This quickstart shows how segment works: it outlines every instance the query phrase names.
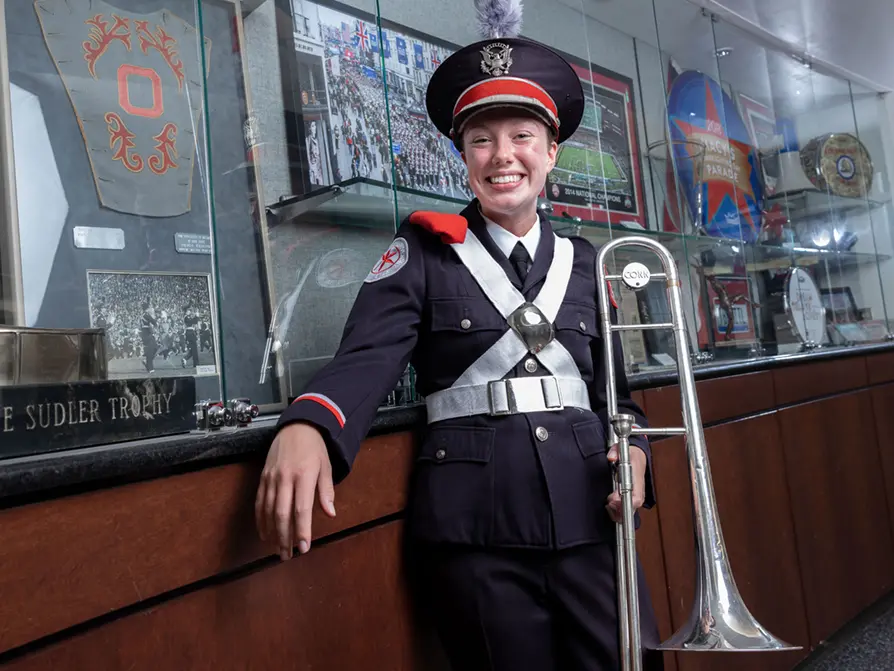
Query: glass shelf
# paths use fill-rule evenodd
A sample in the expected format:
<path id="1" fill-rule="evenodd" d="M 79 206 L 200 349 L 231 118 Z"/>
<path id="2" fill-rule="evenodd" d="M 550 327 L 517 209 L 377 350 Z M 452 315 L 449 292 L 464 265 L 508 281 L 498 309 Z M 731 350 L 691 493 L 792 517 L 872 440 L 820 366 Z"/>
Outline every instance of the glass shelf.
<path id="1" fill-rule="evenodd" d="M 666 232 L 662 232 L 584 221 L 574 221 L 562 218 L 552 217 L 554 228 L 558 234 L 575 234 L 585 238 L 597 246 L 604 244 L 620 236 L 642 235 L 654 238 L 669 249 L 678 258 L 684 255 L 697 259 L 706 269 L 707 274 L 728 274 L 745 270 L 751 272 L 784 268 L 795 266 L 810 266 L 827 263 L 834 264 L 838 268 L 850 268 L 891 259 L 890 255 L 819 249 L 799 245 L 787 246 L 757 243 L 745 243 L 740 240 Z M 742 265 L 743 257 L 747 261 Z"/>
<path id="2" fill-rule="evenodd" d="M 332 186 L 316 190 L 305 195 L 285 199 L 267 208 L 268 217 L 274 225 L 284 223 L 316 213 L 325 217 L 338 216 L 339 224 L 364 228 L 379 228 L 391 226 L 394 220 L 395 204 L 401 219 L 416 210 L 431 210 L 449 213 L 458 213 L 467 205 L 467 201 L 402 187 L 395 187 L 385 182 L 359 177 Z"/>
<path id="3" fill-rule="evenodd" d="M 777 194 L 767 199 L 768 208 L 779 205 L 791 224 L 818 219 L 834 219 L 841 220 L 853 215 L 863 214 L 887 205 L 891 202 L 890 197 L 886 197 L 875 189 L 868 198 L 848 198 L 817 190 L 804 189 Z"/>

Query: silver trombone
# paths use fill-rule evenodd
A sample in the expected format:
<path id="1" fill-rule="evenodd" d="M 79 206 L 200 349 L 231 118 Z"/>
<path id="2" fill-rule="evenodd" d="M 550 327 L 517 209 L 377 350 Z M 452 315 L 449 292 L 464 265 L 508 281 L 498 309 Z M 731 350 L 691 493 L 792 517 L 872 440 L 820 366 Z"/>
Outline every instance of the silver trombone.
<path id="1" fill-rule="evenodd" d="M 643 236 L 631 236 L 613 240 L 600 248 L 597 260 L 597 276 L 602 325 L 605 341 L 606 395 L 610 422 L 609 444 L 619 444 L 614 483 L 622 500 L 622 521 L 616 526 L 618 605 L 622 667 L 623 671 L 641 671 L 642 649 L 637 581 L 637 564 L 633 504 L 633 475 L 630 457 L 630 436 L 683 435 L 686 442 L 689 464 L 694 517 L 697 569 L 695 598 L 689 619 L 672 637 L 659 646 L 659 650 L 694 651 L 775 651 L 800 649 L 772 636 L 749 612 L 740 595 L 732 575 L 721 530 L 690 359 L 680 281 L 676 263 L 668 249 L 653 239 Z M 682 428 L 635 428 L 633 415 L 618 413 L 613 351 L 611 334 L 615 331 L 673 329 L 684 424 Z M 653 279 L 665 280 L 672 322 L 628 325 L 612 323 L 608 299 L 609 283 L 619 281 L 632 290 L 642 289 Z M 646 248 L 660 257 L 664 272 L 652 274 L 641 262 L 628 263 L 621 274 L 608 274 L 606 265 L 609 255 L 622 247 Z"/>

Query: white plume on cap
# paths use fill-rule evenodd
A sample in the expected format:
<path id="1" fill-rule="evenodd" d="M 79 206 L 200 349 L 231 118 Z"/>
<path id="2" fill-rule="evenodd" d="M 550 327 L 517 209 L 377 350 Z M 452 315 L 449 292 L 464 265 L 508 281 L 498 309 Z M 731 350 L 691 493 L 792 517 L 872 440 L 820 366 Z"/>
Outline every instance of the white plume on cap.
<path id="1" fill-rule="evenodd" d="M 494 39 L 515 37 L 521 32 L 522 14 L 522 0 L 474 0 L 474 4 L 477 11 L 477 19 L 479 32 L 483 39 Z"/>

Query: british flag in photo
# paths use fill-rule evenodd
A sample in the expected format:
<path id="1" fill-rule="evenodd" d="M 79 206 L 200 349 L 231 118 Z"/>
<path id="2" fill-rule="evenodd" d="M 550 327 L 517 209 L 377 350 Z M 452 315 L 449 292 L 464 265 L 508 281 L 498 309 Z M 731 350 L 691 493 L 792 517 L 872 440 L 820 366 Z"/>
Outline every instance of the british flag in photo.
<path id="1" fill-rule="evenodd" d="M 359 47 L 362 51 L 368 51 L 371 46 L 370 34 L 362 21 L 358 21 L 357 24 L 358 27 L 354 34 L 354 45 Z"/>

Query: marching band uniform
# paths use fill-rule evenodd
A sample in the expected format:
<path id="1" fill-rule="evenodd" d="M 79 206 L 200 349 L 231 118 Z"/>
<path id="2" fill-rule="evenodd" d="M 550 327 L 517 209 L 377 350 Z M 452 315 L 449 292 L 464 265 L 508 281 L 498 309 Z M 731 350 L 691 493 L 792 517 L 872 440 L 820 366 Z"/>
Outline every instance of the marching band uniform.
<path id="1" fill-rule="evenodd" d="M 429 423 L 418 454 L 408 509 L 408 531 L 418 547 L 414 567 L 447 651 L 457 671 L 487 669 L 587 671 L 619 668 L 614 556 L 615 526 L 604 509 L 614 481 L 606 455 L 607 418 L 602 347 L 613 347 L 620 411 L 634 415 L 641 426 L 648 425 L 642 411 L 629 396 L 619 336 L 607 343 L 598 320 L 595 248 L 582 238 L 558 238 L 544 215 L 522 240 L 485 219 L 474 199 L 459 216 L 416 211 L 401 224 L 391 245 L 369 273 L 348 318 L 338 352 L 282 415 L 279 426 L 298 421 L 312 423 L 325 438 L 336 484 L 347 476 L 380 404 L 410 362 L 417 371 L 417 388 L 425 399 Z M 493 104 L 522 105 L 540 115 L 562 141 L 574 132 L 584 109 L 580 82 L 571 67 L 552 50 L 529 40 L 514 38 L 478 42 L 455 53 L 432 75 L 427 102 L 431 118 L 444 135 L 452 135 L 469 113 Z M 641 573 L 640 586 L 644 649 L 657 645 L 657 628 Z M 630 439 L 647 454 L 645 508 L 654 505 L 650 448 L 644 437 Z"/>

